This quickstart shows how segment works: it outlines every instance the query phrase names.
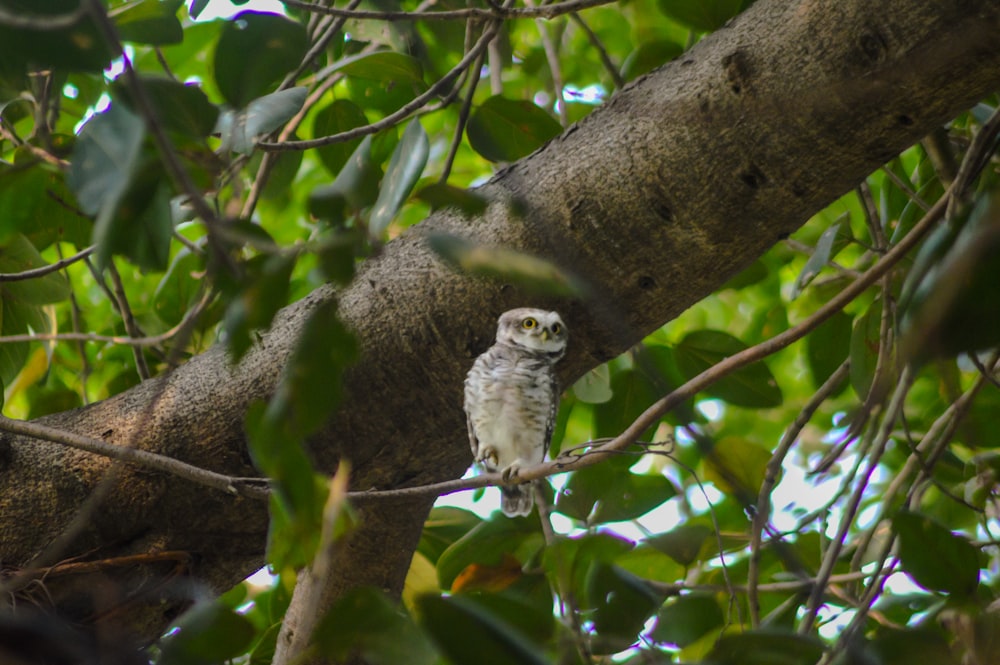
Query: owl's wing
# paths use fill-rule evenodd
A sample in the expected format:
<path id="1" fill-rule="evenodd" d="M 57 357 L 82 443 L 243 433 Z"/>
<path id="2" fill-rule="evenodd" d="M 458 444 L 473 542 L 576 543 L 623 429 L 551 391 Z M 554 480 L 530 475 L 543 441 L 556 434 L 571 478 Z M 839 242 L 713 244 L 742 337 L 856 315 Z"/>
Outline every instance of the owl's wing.
<path id="1" fill-rule="evenodd" d="M 479 451 L 479 443 L 471 416 L 466 412 L 467 419 L 466 417 L 470 444 L 474 459 L 478 459 Z"/>
<path id="2" fill-rule="evenodd" d="M 559 382 L 554 372 L 550 376 L 551 403 L 546 426 L 543 447 L 543 459 L 548 452 L 557 419 L 561 393 Z"/>

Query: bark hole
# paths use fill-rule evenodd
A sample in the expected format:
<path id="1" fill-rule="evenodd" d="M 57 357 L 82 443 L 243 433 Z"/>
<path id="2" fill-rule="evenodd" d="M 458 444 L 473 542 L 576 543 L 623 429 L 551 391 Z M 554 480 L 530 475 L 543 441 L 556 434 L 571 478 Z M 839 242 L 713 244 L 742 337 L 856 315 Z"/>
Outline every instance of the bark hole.
<path id="1" fill-rule="evenodd" d="M 861 50 L 869 61 L 874 63 L 879 62 L 885 58 L 887 48 L 887 44 L 883 36 L 877 31 L 873 29 L 862 34 L 859 38 L 858 42 Z"/>
<path id="2" fill-rule="evenodd" d="M 638 280 L 638 285 L 640 289 L 645 290 L 650 290 L 656 287 L 656 282 L 654 278 L 648 275 L 641 275 Z"/>
<path id="3" fill-rule="evenodd" d="M 752 75 L 752 68 L 748 57 L 745 51 L 741 50 L 737 50 L 723 58 L 722 63 L 724 67 L 727 81 L 732 92 L 737 95 L 741 94 L 744 90 L 749 88 L 749 80 Z"/>
<path id="4" fill-rule="evenodd" d="M 749 167 L 739 174 L 741 180 L 749 189 L 756 190 L 766 184 L 766 178 L 762 171 L 755 165 L 751 164 Z"/>

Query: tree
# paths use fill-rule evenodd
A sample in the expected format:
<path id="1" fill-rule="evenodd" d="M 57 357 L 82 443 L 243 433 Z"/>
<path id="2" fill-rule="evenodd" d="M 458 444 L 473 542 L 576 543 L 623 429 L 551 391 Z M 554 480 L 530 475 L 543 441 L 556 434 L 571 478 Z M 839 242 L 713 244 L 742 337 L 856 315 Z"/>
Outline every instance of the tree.
<path id="1" fill-rule="evenodd" d="M 182 2 L 53 2 L 43 9 L 0 2 L 0 66 L 3 347 L 0 369 L 11 419 L 0 420 L 0 556 L 21 631 L 55 630 L 24 609 L 40 604 L 125 646 L 157 640 L 175 619 L 182 626 L 151 652 L 163 663 L 247 656 L 252 663 L 359 654 L 371 662 L 477 662 L 486 647 L 502 662 L 588 661 L 628 649 L 635 661 L 812 662 L 825 658 L 990 662 L 994 590 L 982 571 L 995 552 L 994 363 L 995 153 L 1000 11 L 995 2 L 844 2 L 831 6 L 771 1 L 742 2 L 437 6 L 398 5 L 362 12 L 286 2 L 288 17 L 253 12 L 210 24 L 181 20 Z M 525 479 L 569 471 L 545 502 L 576 527 L 570 534 L 552 531 L 549 517 L 484 519 L 456 509 L 429 510 L 438 492 L 498 481 L 489 477 L 450 483 L 470 465 L 461 413 L 461 380 L 473 357 L 489 345 L 496 314 L 527 301 L 560 309 L 571 328 L 571 350 L 560 371 L 567 390 L 550 464 L 527 472 Z M 824 510 L 779 529 L 771 497 L 780 472 L 819 468 L 842 483 Z M 601 528 L 676 505 L 684 524 L 634 543 Z M 239 582 L 266 560 L 279 580 L 238 615 L 251 590 Z M 902 575 L 919 585 L 909 597 L 891 591 Z M 195 603 L 190 581 L 223 599 Z M 392 605 L 409 579 L 404 613 Z"/>

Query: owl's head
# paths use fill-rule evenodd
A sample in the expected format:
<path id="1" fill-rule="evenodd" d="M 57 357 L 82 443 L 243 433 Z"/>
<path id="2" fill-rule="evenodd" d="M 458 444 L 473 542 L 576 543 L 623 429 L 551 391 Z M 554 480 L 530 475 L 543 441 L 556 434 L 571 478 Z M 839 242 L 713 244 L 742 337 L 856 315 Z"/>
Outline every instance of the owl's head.
<path id="1" fill-rule="evenodd" d="M 518 308 L 506 312 L 501 315 L 498 322 L 497 341 L 509 344 L 530 350 L 547 354 L 557 361 L 565 351 L 567 342 L 568 330 L 557 312 L 531 308 Z"/>

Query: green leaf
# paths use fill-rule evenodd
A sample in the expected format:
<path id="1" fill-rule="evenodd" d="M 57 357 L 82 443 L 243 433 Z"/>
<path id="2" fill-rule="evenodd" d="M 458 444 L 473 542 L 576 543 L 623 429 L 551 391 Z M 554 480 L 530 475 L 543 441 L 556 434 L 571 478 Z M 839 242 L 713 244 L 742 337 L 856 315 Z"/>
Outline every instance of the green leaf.
<path id="1" fill-rule="evenodd" d="M 489 206 L 489 200 L 475 191 L 456 187 L 441 183 L 434 183 L 423 188 L 416 194 L 417 198 L 431 205 L 432 210 L 451 209 L 458 211 L 463 217 L 472 218 L 483 214 Z"/>
<path id="2" fill-rule="evenodd" d="M 255 466 L 270 479 L 273 490 L 269 500 L 270 521 L 268 527 L 267 559 L 278 571 L 300 568 L 313 560 L 318 545 L 322 524 L 322 513 L 328 490 L 325 478 L 315 472 L 303 446 L 303 440 L 292 433 L 283 421 L 269 417 L 265 406 L 259 402 L 251 405 L 246 418 L 248 450 Z"/>
<path id="3" fill-rule="evenodd" d="M 70 296 L 70 287 L 62 273 L 53 272 L 46 275 L 23 281 L 12 281 L 0 283 L 0 293 L 5 301 L 11 299 L 26 305 L 43 305 L 63 301 Z M 0 273 L 5 274 L 17 273 L 40 268 L 48 265 L 35 248 L 25 236 L 18 233 L 0 248 Z"/>
<path id="4" fill-rule="evenodd" d="M 308 90 L 304 87 L 297 87 L 269 94 L 251 101 L 245 109 L 224 115 L 221 124 L 222 150 L 230 150 L 242 154 L 248 154 L 253 151 L 257 138 L 278 129 L 301 109 L 306 99 Z"/>
<path id="5" fill-rule="evenodd" d="M 470 144 L 475 151 L 490 161 L 514 161 L 534 151 L 548 141 L 561 133 L 562 127 L 548 113 L 529 101 L 508 99 L 496 94 L 474 110 L 468 121 L 467 133 Z"/>
<path id="6" fill-rule="evenodd" d="M 719 440 L 705 456 L 705 480 L 713 482 L 719 489 L 741 501 L 757 496 L 766 474 L 766 467 L 772 455 L 766 448 L 743 438 L 732 436 L 728 436 Z"/>
<path id="7" fill-rule="evenodd" d="M 184 37 L 182 26 L 176 15 L 185 0 L 134 0 L 109 11 L 109 16 L 114 22 L 122 41 L 160 46 L 182 42 Z"/>
<path id="8" fill-rule="evenodd" d="M 818 240 L 814 250 L 800 272 L 792 288 L 791 299 L 797 298 L 808 285 L 830 261 L 835 256 L 834 247 L 841 228 L 841 222 L 837 221 L 823 232 Z"/>
<path id="9" fill-rule="evenodd" d="M 667 555 L 680 564 L 686 567 L 699 560 L 705 544 L 713 535 L 713 530 L 705 524 L 685 524 L 677 527 L 670 531 L 653 536 L 646 541 L 651 546 Z"/>
<path id="10" fill-rule="evenodd" d="M 109 110 L 95 116 L 84 125 L 74 148 L 67 177 L 67 183 L 76 196 L 80 208 L 87 214 L 96 216 L 99 224 L 109 223 L 128 187 L 140 157 L 140 151 L 145 134 L 145 126 L 141 119 L 126 109 L 123 105 L 113 104 Z"/>
<path id="11" fill-rule="evenodd" d="M 374 203 L 378 195 L 378 184 L 381 177 L 381 171 L 377 162 L 372 159 L 373 137 L 367 136 L 357 147 L 332 184 L 318 187 L 310 193 L 308 202 L 310 213 L 334 226 L 342 225 L 346 220 L 349 213 L 357 213 Z"/>
<path id="12" fill-rule="evenodd" d="M 213 59 L 214 75 L 217 85 L 227 102 L 234 108 L 242 108 L 269 91 L 286 75 L 298 67 L 306 53 L 308 40 L 305 28 L 299 23 L 273 13 L 247 11 L 239 14 L 225 24 L 220 36 Z"/>
<path id="13" fill-rule="evenodd" d="M 580 279 L 546 260 L 504 247 L 491 247 L 477 244 L 460 237 L 442 233 L 433 233 L 428 236 L 427 241 L 432 250 L 448 263 L 464 272 L 500 280 L 520 287 L 530 292 L 566 296 L 582 296 L 586 288 Z"/>
<path id="14" fill-rule="evenodd" d="M 142 77 L 141 83 L 156 112 L 158 121 L 170 130 L 191 138 L 203 138 L 209 136 L 215 128 L 219 117 L 219 110 L 208 98 L 199 86 L 194 84 L 184 84 L 173 79 L 158 77 Z M 116 80 L 113 86 L 117 97 L 127 104 L 131 110 L 135 110 L 135 104 L 128 86 Z"/>
<path id="15" fill-rule="evenodd" d="M 439 658 L 425 636 L 402 611 L 395 607 L 382 593 L 371 587 L 363 587 L 351 590 L 337 600 L 321 619 L 314 634 L 316 644 L 321 654 L 338 662 L 348 661 L 353 657 L 359 657 L 372 665 L 433 665 Z"/>
<path id="16" fill-rule="evenodd" d="M 838 311 L 806 337 L 806 355 L 811 376 L 815 387 L 822 385 L 840 366 L 847 359 L 850 352 L 850 344 L 853 319 L 842 311 Z"/>
<path id="17" fill-rule="evenodd" d="M 689 646 L 714 629 L 721 628 L 726 621 L 722 610 L 715 598 L 709 595 L 691 594 L 668 602 L 659 612 L 656 625 L 651 635 L 656 642 L 672 644 L 682 648 Z"/>
<path id="18" fill-rule="evenodd" d="M 316 138 L 338 134 L 359 127 L 367 125 L 368 121 L 362 109 L 348 99 L 338 99 L 316 113 L 313 120 L 313 134 Z M 362 140 L 362 136 L 350 140 L 318 148 L 317 152 L 323 164 L 331 174 L 338 174 Z"/>
<path id="19" fill-rule="evenodd" d="M 586 598 L 587 581 L 591 570 L 596 564 L 611 564 L 633 550 L 633 543 L 611 532 L 599 532 L 573 537 L 561 537 L 546 547 L 542 554 L 542 563 L 550 579 L 557 580 L 568 573 L 574 594 L 581 599 Z"/>
<path id="20" fill-rule="evenodd" d="M 982 197 L 946 252 L 933 264 L 916 284 L 908 284 L 913 300 L 904 308 L 903 331 L 903 351 L 906 356 L 921 360 L 933 357 L 949 357 L 963 352 L 970 353 L 1000 347 L 1000 311 L 994 304 L 1000 292 L 1000 190 Z"/>
<path id="21" fill-rule="evenodd" d="M 659 0 L 658 5 L 661 12 L 683 24 L 702 32 L 711 32 L 721 27 L 724 23 L 737 14 L 749 3 L 745 0 Z"/>
<path id="22" fill-rule="evenodd" d="M 291 274 L 295 264 L 295 257 L 277 254 L 271 256 L 259 255 L 244 263 L 246 282 L 241 286 L 230 287 L 232 298 L 225 315 L 224 326 L 227 336 L 227 347 L 233 360 L 238 361 L 252 345 L 251 332 L 269 328 L 274 316 L 280 308 L 287 304 Z"/>
<path id="23" fill-rule="evenodd" d="M 680 56 L 684 51 L 683 46 L 669 40 L 657 40 L 649 42 L 642 43 L 627 56 L 621 67 L 621 74 L 626 81 L 630 81 Z"/>
<path id="24" fill-rule="evenodd" d="M 593 404 L 607 403 L 614 395 L 611 385 L 611 372 L 608 365 L 604 364 L 589 371 L 575 383 L 571 388 L 576 397 L 582 402 Z"/>
<path id="25" fill-rule="evenodd" d="M 631 550 L 614 559 L 615 564 L 624 570 L 643 579 L 656 582 L 670 583 L 684 579 L 685 569 L 675 561 L 663 553 L 647 544 L 641 543 Z"/>
<path id="26" fill-rule="evenodd" d="M 980 552 L 967 538 L 953 533 L 945 526 L 923 515 L 907 511 L 900 511 L 892 520 L 894 530 L 899 538 L 899 558 L 904 571 L 919 585 L 927 589 L 962 596 L 972 596 L 978 590 L 980 571 Z"/>
<path id="27" fill-rule="evenodd" d="M 436 565 L 442 553 L 449 547 L 483 521 L 473 512 L 455 507 L 439 506 L 432 509 L 430 515 L 424 524 L 420 542 L 417 549 L 422 554 L 431 562 Z"/>
<path id="28" fill-rule="evenodd" d="M 171 188 L 159 162 L 150 161 L 140 167 L 114 215 L 107 217 L 99 217 L 93 231 L 93 241 L 97 248 L 95 259 L 97 266 L 102 267 L 107 265 L 112 254 L 122 254 L 142 269 L 152 271 L 161 271 L 167 268 L 173 227 L 171 208 Z"/>
<path id="29" fill-rule="evenodd" d="M 634 643 L 646 622 L 663 599 L 644 581 L 616 566 L 598 563 L 591 568 L 586 584 L 586 610 L 599 637 L 594 641 L 595 653 L 614 653 L 622 650 Z"/>
<path id="30" fill-rule="evenodd" d="M 66 204 L 74 202 L 74 196 L 67 185 L 63 173 L 47 168 L 43 164 L 30 167 L 18 167 L 4 171 L 0 180 L 0 243 L 7 242 L 12 236 L 21 233 L 28 237 L 40 251 L 57 240 L 69 242 L 81 247 L 89 244 L 92 224 L 89 219 L 78 213 Z"/>
<path id="31" fill-rule="evenodd" d="M 345 59 L 335 64 L 334 68 L 349 76 L 393 83 L 412 83 L 423 84 L 423 69 L 419 61 L 412 56 L 394 51 L 379 51 L 373 53 L 363 54 Z"/>
<path id="32" fill-rule="evenodd" d="M 347 367 L 357 357 L 357 341 L 337 316 L 337 301 L 327 300 L 316 307 L 304 325 L 296 346 L 283 372 L 281 381 L 268 409 L 270 418 L 285 420 L 287 429 L 297 436 L 304 437 L 314 432 L 327 421 L 341 398 L 341 378 Z"/>
<path id="33" fill-rule="evenodd" d="M 775 630 L 757 630 L 736 634 L 726 635 L 719 640 L 705 660 L 713 665 L 815 665 L 824 653 L 824 643 L 814 636 L 782 632 Z"/>
<path id="34" fill-rule="evenodd" d="M 466 598 L 460 596 L 446 597 L 428 595 L 417 598 L 417 606 L 422 625 L 434 640 L 444 655 L 455 665 L 548 665 L 539 653 L 538 647 L 532 644 L 525 636 L 505 622 L 492 615 Z"/>
<path id="35" fill-rule="evenodd" d="M 254 637 L 255 631 L 251 622 L 233 610 L 217 602 L 199 603 L 183 614 L 174 627 L 160 642 L 160 656 L 156 661 L 157 665 L 212 665 L 244 653 Z"/>
<path id="36" fill-rule="evenodd" d="M 429 153 L 429 143 L 428 138 L 418 120 L 414 119 L 409 124 L 400 141 L 394 150 L 382 181 L 378 196 L 370 214 L 368 228 L 370 236 L 377 238 L 381 236 L 412 190 L 426 165 Z"/>
<path id="37" fill-rule="evenodd" d="M 881 321 L 883 306 L 881 299 L 876 299 L 862 315 L 855 320 L 850 340 L 850 380 L 856 394 L 862 399 L 866 398 L 870 389 L 874 376 L 879 354 Z"/>
<path id="38" fill-rule="evenodd" d="M 6 71 L 23 70 L 30 66 L 32 72 L 50 68 L 67 71 L 99 74 L 116 55 L 88 12 L 72 25 L 66 28 L 37 30 L 0 24 L 0 61 Z M 19 13 L 27 10 L 38 17 L 66 15 L 80 6 L 71 0 L 48 0 L 43 2 L 5 3 L 9 12 Z"/>
<path id="39" fill-rule="evenodd" d="M 706 393 L 734 405 L 750 408 L 768 408 L 780 406 L 783 400 L 781 391 L 774 376 L 762 361 L 757 361 L 723 377 L 705 389 Z M 721 331 L 704 329 L 689 332 L 674 348 L 677 367 L 686 379 L 691 379 L 725 359 L 747 348 L 745 344 L 736 338 Z"/>
<path id="40" fill-rule="evenodd" d="M 537 533 L 537 525 L 526 518 L 488 520 L 480 523 L 446 549 L 439 557 L 437 563 L 438 578 L 441 589 L 450 589 L 456 577 L 471 564 L 480 564 L 494 566 L 501 563 L 504 553 L 513 553 L 525 539 Z"/>
<path id="41" fill-rule="evenodd" d="M 942 633 L 933 629 L 922 627 L 901 630 L 882 626 L 872 640 L 866 646 L 880 665 L 911 665 L 915 663 L 932 663 L 936 665 L 960 665 L 960 661 Z M 979 662 L 986 663 L 994 661 L 981 658 Z"/>
<path id="42" fill-rule="evenodd" d="M 616 469 L 609 464 L 597 464 L 573 472 L 557 496 L 556 509 L 567 516 L 585 522 L 589 525 L 635 519 L 657 507 L 677 494 L 669 479 L 661 475 L 642 475 Z"/>

